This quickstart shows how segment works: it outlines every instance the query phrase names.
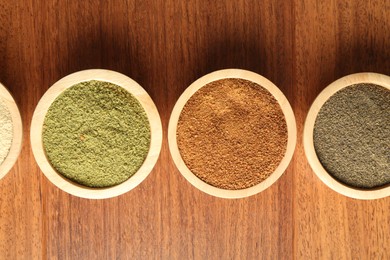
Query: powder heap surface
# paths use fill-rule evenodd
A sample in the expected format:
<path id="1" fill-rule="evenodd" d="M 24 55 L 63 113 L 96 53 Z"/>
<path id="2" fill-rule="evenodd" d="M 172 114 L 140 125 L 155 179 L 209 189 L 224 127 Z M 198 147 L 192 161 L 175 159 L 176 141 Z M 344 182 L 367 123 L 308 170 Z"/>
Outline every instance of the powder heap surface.
<path id="1" fill-rule="evenodd" d="M 13 127 L 12 118 L 9 110 L 4 101 L 0 98 L 0 165 L 3 163 L 8 154 L 12 144 L 13 136 Z"/>
<path id="2" fill-rule="evenodd" d="M 177 142 L 180 153 L 186 165 L 198 178 L 211 185 L 223 189 L 234 190 L 248 188 L 260 183 L 271 175 L 277 167 L 284 156 L 287 144 L 287 127 L 284 115 L 276 99 L 265 89 L 259 85 L 247 80 L 230 78 L 215 81 L 206 85 L 196 92 L 188 101 L 184 107 L 179 118 L 177 129 Z"/>
<path id="3" fill-rule="evenodd" d="M 69 179 L 82 185 L 90 187 L 107 187 L 119 184 L 130 178 L 142 165 L 149 150 L 151 134 L 149 122 L 145 111 L 137 99 L 124 89 L 111 83 L 99 81 L 89 81 L 74 85 L 59 95 L 49 108 L 44 121 L 43 132 L 43 144 L 48 159 L 57 172 Z"/>
<path id="4" fill-rule="evenodd" d="M 390 183 L 390 91 L 380 86 L 372 84 L 356 84 L 345 88 L 337 92 L 327 100 L 321 109 L 316 119 L 314 130 L 314 144 L 317 155 L 324 168 L 335 178 L 341 182 L 356 188 L 373 188 L 382 186 Z"/>

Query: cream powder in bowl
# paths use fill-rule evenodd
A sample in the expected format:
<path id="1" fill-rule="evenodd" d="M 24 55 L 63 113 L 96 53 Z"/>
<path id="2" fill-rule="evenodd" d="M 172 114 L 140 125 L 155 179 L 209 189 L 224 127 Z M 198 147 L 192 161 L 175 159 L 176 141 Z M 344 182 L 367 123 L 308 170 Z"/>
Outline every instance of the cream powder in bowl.
<path id="1" fill-rule="evenodd" d="M 5 103 L 1 98 L 0 101 L 0 165 L 3 163 L 8 154 L 12 144 L 13 134 L 13 127 L 11 115 L 9 110 Z"/>

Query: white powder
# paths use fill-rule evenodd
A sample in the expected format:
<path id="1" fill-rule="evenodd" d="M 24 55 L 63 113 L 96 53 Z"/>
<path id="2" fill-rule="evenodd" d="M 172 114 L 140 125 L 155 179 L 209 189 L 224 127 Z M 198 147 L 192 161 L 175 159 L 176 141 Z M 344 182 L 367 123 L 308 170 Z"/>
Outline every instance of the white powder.
<path id="1" fill-rule="evenodd" d="M 13 135 L 13 127 L 11 115 L 9 110 L 3 101 L 3 100 L 0 99 L 0 165 L 2 164 L 9 152 L 12 143 Z"/>

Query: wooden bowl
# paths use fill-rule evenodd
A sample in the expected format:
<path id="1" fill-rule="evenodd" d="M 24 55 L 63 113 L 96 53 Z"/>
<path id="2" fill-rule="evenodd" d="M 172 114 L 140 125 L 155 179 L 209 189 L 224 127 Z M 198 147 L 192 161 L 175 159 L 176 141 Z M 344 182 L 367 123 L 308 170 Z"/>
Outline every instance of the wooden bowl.
<path id="1" fill-rule="evenodd" d="M 365 83 L 370 83 L 385 87 L 385 88 L 390 89 L 390 77 L 381 74 L 371 73 L 359 73 L 346 76 L 332 83 L 323 90 L 314 101 L 308 113 L 304 127 L 303 142 L 304 140 L 304 148 L 309 164 L 316 175 L 330 188 L 339 193 L 352 198 L 365 200 L 382 198 L 390 195 L 390 185 L 381 188 L 371 189 L 364 189 L 354 188 L 336 180 L 325 170 L 318 158 L 315 150 L 313 136 L 315 121 L 320 110 L 326 101 L 338 91 L 354 84 Z"/>
<path id="2" fill-rule="evenodd" d="M 34 156 L 41 170 L 50 181 L 59 188 L 66 192 L 79 197 L 93 199 L 103 199 L 117 196 L 129 191 L 142 182 L 149 174 L 157 161 L 161 149 L 162 141 L 162 127 L 160 117 L 156 107 L 149 95 L 139 84 L 125 75 L 112 71 L 106 70 L 95 69 L 91 70 L 86 70 L 74 73 L 63 78 L 50 87 L 38 103 L 33 116 L 31 127 L 31 143 Z M 111 187 L 103 188 L 92 188 L 80 185 L 64 177 L 53 168 L 46 156 L 42 140 L 42 129 L 46 113 L 54 100 L 66 89 L 78 83 L 92 80 L 97 80 L 109 82 L 117 85 L 125 89 L 137 98 L 145 110 L 150 123 L 151 133 L 151 138 L 150 149 L 144 162 L 136 173 L 123 183 Z"/>
<path id="3" fill-rule="evenodd" d="M 4 177 L 11 169 L 17 160 L 21 150 L 22 144 L 23 134 L 22 121 L 20 113 L 17 105 L 11 94 L 8 91 L 1 83 L 0 86 L 0 100 L 2 100 L 8 108 L 11 115 L 13 126 L 13 137 L 11 146 L 8 154 L 0 166 L 0 179 Z"/>
<path id="4" fill-rule="evenodd" d="M 194 186 L 205 193 L 222 198 L 241 198 L 250 196 L 258 193 L 264 190 L 273 184 L 284 172 L 288 166 L 294 153 L 296 142 L 296 123 L 293 111 L 287 99 L 281 91 L 269 80 L 255 73 L 249 71 L 238 69 L 227 69 L 213 72 L 198 79 L 187 88 L 180 97 L 175 105 L 170 118 L 168 130 L 168 139 L 171 155 L 177 167 L 183 176 Z M 237 190 L 228 190 L 215 187 L 199 179 L 186 165 L 179 151 L 177 141 L 177 126 L 180 115 L 185 105 L 195 92 L 207 84 L 214 81 L 228 78 L 235 78 L 244 79 L 258 84 L 269 91 L 279 103 L 284 114 L 286 121 L 288 133 L 288 140 L 285 154 L 279 165 L 276 169 L 267 179 L 256 185 L 248 188 Z"/>

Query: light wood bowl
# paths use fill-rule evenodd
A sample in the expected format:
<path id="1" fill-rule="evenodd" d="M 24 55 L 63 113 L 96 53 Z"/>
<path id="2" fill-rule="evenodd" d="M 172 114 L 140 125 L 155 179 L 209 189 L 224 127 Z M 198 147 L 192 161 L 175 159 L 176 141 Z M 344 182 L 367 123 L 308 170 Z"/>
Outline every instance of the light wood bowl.
<path id="1" fill-rule="evenodd" d="M 122 74 L 112 71 L 106 70 L 94 69 L 92 70 L 86 70 L 74 73 L 63 78 L 50 87 L 38 103 L 33 116 L 31 127 L 31 144 L 34 156 L 41 170 L 50 181 L 59 188 L 66 192 L 79 197 L 93 199 L 103 199 L 117 196 L 127 192 L 134 188 L 146 178 L 152 170 L 158 159 L 162 143 L 162 129 L 161 120 L 157 109 L 154 103 L 148 94 L 137 82 Z M 42 129 L 46 113 L 54 100 L 66 89 L 78 83 L 92 80 L 99 80 L 113 83 L 125 89 L 136 97 L 145 110 L 151 127 L 151 138 L 150 149 L 144 162 L 136 173 L 123 183 L 111 187 L 103 188 L 92 188 L 80 185 L 64 177 L 53 168 L 46 156 L 42 140 Z"/>
<path id="2" fill-rule="evenodd" d="M 10 112 L 13 125 L 13 138 L 11 146 L 8 154 L 0 166 L 0 179 L 4 177 L 11 169 L 14 165 L 17 160 L 21 150 L 22 144 L 23 134 L 22 121 L 20 113 L 17 104 L 8 90 L 0 83 L 0 100 L 2 100 L 8 108 Z"/>
<path id="3" fill-rule="evenodd" d="M 309 111 L 305 122 L 303 138 L 305 154 L 312 169 L 317 176 L 330 188 L 339 193 L 352 198 L 365 200 L 382 198 L 390 195 L 390 185 L 381 188 L 371 189 L 360 189 L 351 187 L 336 180 L 325 170 L 318 158 L 315 150 L 313 136 L 315 121 L 320 110 L 327 100 L 338 91 L 353 84 L 366 83 L 370 83 L 385 87 L 385 88 L 390 89 L 390 77 L 381 74 L 371 73 L 358 73 L 349 75 L 335 81 L 325 88 L 318 96 L 313 103 Z"/>
<path id="4" fill-rule="evenodd" d="M 238 69 L 224 69 L 208 74 L 198 79 L 187 88 L 180 97 L 175 105 L 169 121 L 168 134 L 168 139 L 171 155 L 177 167 L 181 173 L 193 186 L 206 193 L 217 197 L 230 199 L 247 197 L 258 193 L 270 187 L 284 172 L 288 166 L 292 158 L 295 149 L 296 141 L 296 123 L 293 111 L 287 99 L 281 91 L 269 80 L 255 73 L 249 71 Z M 194 174 L 190 170 L 186 165 L 181 156 L 177 143 L 177 126 L 180 115 L 185 105 L 195 92 L 207 84 L 214 81 L 227 78 L 236 78 L 248 80 L 258 84 L 269 91 L 279 103 L 284 114 L 286 121 L 288 133 L 288 140 L 285 154 L 279 165 L 276 169 L 267 179 L 256 185 L 245 189 L 235 190 L 229 190 L 218 188 L 208 184 L 200 179 Z"/>

